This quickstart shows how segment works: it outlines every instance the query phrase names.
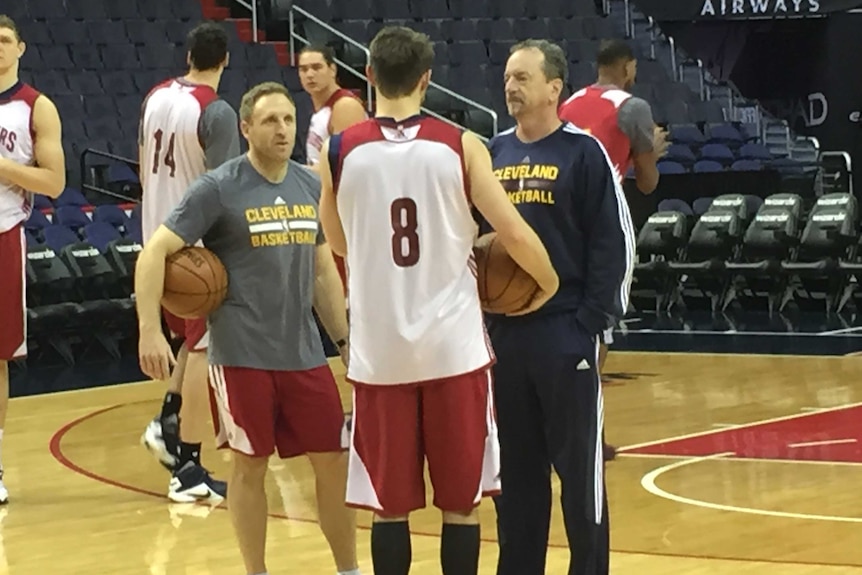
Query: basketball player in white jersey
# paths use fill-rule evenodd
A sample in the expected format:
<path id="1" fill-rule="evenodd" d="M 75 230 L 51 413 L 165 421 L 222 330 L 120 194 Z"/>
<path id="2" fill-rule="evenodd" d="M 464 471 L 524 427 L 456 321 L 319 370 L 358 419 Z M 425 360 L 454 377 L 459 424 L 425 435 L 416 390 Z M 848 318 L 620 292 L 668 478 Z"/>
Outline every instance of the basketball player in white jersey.
<path id="1" fill-rule="evenodd" d="M 5 15 L 0 15 L 0 325 L 0 441 L 5 425 L 9 395 L 9 361 L 24 358 L 26 354 L 26 287 L 25 268 L 26 246 L 23 224 L 32 210 L 32 194 L 36 193 L 55 198 L 59 196 L 65 187 L 65 159 L 61 141 L 61 122 L 55 105 L 45 96 L 20 81 L 18 76 L 19 62 L 26 48 L 14 21 Z M 3 481 L 3 471 L 0 463 L 0 504 L 7 504 L 9 495 Z"/>
<path id="2" fill-rule="evenodd" d="M 337 70 L 334 50 L 328 46 L 308 45 L 299 54 L 299 76 L 304 90 L 311 96 L 314 112 L 311 118 L 306 139 L 306 151 L 307 163 L 314 172 L 319 169 L 320 151 L 323 144 L 331 135 L 339 133 L 348 127 L 365 120 L 368 116 L 362 103 L 351 91 L 341 88 L 337 81 Z M 346 269 L 342 258 L 334 253 L 334 259 L 343 283 L 346 285 Z"/>
<path id="3" fill-rule="evenodd" d="M 143 188 L 142 230 L 145 245 L 180 201 L 191 184 L 203 174 L 240 155 L 237 113 L 216 94 L 224 68 L 228 64 L 227 35 L 219 25 L 205 22 L 192 30 L 188 37 L 188 57 L 189 71 L 184 77 L 167 80 L 153 88 L 144 100 L 139 129 L 140 174 Z M 206 319 L 184 320 L 164 311 L 166 323 L 172 332 L 183 341 L 160 414 L 149 424 L 141 440 L 172 473 L 168 494 L 172 501 L 222 500 L 226 494 L 225 482 L 214 481 L 201 465 L 200 454 L 202 441 L 208 432 L 209 411 L 207 347 L 208 339 Z"/>
<path id="4" fill-rule="evenodd" d="M 337 81 L 337 68 L 334 60 L 335 54 L 331 46 L 312 46 L 304 47 L 299 56 L 298 68 L 300 80 L 303 88 L 311 98 L 314 110 L 310 121 L 306 144 L 307 164 L 317 171 L 320 160 L 320 151 L 323 144 L 331 135 L 339 133 L 348 127 L 366 119 L 367 113 L 362 103 L 351 91 L 341 88 Z"/>
<path id="5" fill-rule="evenodd" d="M 521 267 L 539 283 L 539 293 L 519 314 L 540 308 L 558 289 L 558 279 L 542 242 L 518 214 L 492 172 L 489 152 L 477 137 L 438 120 L 420 116 L 420 106 L 428 86 L 434 54 L 428 37 L 401 26 L 383 29 L 372 42 L 368 76 L 377 91 L 376 117 L 333 136 L 323 148 L 321 221 L 333 250 L 347 259 L 350 318 L 348 380 L 355 388 L 347 499 L 348 505 L 369 509 L 376 513 L 370 541 L 375 575 L 407 575 L 412 555 L 407 516 L 426 505 L 423 466 L 426 457 L 434 490 L 434 505 L 442 511 L 441 564 L 444 575 L 476 575 L 478 567 L 480 533 L 477 508 L 482 497 L 499 492 L 499 456 L 490 374 L 494 359 L 485 332 L 472 252 L 478 230 L 471 213 L 473 205 L 492 224 L 502 245 Z"/>

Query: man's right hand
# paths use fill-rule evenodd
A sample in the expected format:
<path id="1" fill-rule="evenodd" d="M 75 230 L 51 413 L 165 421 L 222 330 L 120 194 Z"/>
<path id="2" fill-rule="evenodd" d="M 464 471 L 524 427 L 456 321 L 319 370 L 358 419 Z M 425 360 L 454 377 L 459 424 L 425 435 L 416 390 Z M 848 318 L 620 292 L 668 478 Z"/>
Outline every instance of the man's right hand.
<path id="1" fill-rule="evenodd" d="M 139 360 L 142 371 L 148 376 L 157 380 L 168 380 L 171 376 L 171 368 L 176 365 L 176 360 L 170 345 L 162 332 L 158 331 L 142 331 L 139 340 Z"/>
<path id="2" fill-rule="evenodd" d="M 536 291 L 531 300 L 520 310 L 506 314 L 508 316 L 517 316 L 526 315 L 539 309 L 549 300 L 555 295 L 559 287 L 559 282 L 558 277 L 555 273 L 556 283 L 545 289 L 539 287 Z"/>
<path id="3" fill-rule="evenodd" d="M 668 140 L 668 132 L 659 126 L 655 126 L 653 138 L 653 149 L 657 159 L 664 157 L 670 144 Z"/>

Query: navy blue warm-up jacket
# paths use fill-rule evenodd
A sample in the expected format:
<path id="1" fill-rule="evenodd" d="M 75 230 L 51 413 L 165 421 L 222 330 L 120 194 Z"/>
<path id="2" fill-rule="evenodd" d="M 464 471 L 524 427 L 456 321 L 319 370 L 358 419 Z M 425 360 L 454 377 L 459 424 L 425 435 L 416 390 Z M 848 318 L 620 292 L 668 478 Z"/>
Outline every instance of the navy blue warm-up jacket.
<path id="1" fill-rule="evenodd" d="M 535 314 L 575 313 L 578 321 L 590 334 L 597 334 L 614 325 L 626 312 L 634 263 L 635 233 L 622 187 L 603 147 L 594 137 L 566 122 L 553 133 L 536 142 L 525 143 L 518 139 L 513 128 L 500 133 L 489 142 L 495 173 L 507 192 L 510 200 L 543 241 L 560 279 L 560 290 Z M 487 224 L 482 223 L 482 233 L 489 231 Z M 494 316 L 494 322 L 505 319 Z"/>

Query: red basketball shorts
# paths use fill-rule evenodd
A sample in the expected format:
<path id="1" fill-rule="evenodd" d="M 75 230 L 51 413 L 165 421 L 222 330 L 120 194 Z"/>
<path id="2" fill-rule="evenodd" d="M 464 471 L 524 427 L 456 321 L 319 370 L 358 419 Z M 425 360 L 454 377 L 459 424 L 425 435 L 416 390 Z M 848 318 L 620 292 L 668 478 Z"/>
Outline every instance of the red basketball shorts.
<path id="1" fill-rule="evenodd" d="M 26 242 L 23 228 L 20 224 L 5 232 L 0 233 L 0 360 L 10 360 L 23 358 L 27 355 L 26 340 Z"/>
<path id="2" fill-rule="evenodd" d="M 346 503 L 350 506 L 369 509 L 382 516 L 399 517 L 426 506 L 424 464 L 427 458 L 429 474 L 434 493 L 434 506 L 443 511 L 464 512 L 475 508 L 483 497 L 500 493 L 500 472 L 499 449 L 490 371 L 484 370 L 476 373 L 414 385 L 391 386 L 355 385 Z"/>
<path id="3" fill-rule="evenodd" d="M 203 351 L 207 349 L 208 345 L 208 328 L 206 319 L 185 319 L 178 317 L 164 309 L 162 311 L 169 329 L 174 337 L 183 339 L 189 351 Z"/>
<path id="4" fill-rule="evenodd" d="M 280 458 L 289 458 L 304 454 L 343 451 L 347 447 L 341 442 L 345 419 L 335 379 L 327 365 L 304 371 L 270 371 L 214 365 L 210 365 L 210 395 L 217 445 L 220 449 L 229 448 L 250 456 L 269 457 L 277 448 Z"/>

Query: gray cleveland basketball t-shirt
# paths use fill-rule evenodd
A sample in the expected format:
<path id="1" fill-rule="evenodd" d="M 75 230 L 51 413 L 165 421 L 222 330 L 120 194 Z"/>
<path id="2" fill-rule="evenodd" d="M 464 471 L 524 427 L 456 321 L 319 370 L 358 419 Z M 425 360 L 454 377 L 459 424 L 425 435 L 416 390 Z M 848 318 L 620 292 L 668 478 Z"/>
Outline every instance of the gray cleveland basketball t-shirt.
<path id="1" fill-rule="evenodd" d="M 254 169 L 247 156 L 243 155 L 227 162 L 196 180 L 164 224 L 190 245 L 199 240 L 223 262 L 229 274 L 228 293 L 222 306 L 209 316 L 209 362 L 218 365 L 273 370 L 303 370 L 325 365 L 326 359 L 312 310 L 316 247 L 325 242 L 318 216 L 320 185 L 319 176 L 291 160 L 286 178 L 279 184 L 270 183 Z"/>

